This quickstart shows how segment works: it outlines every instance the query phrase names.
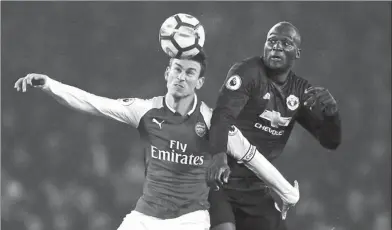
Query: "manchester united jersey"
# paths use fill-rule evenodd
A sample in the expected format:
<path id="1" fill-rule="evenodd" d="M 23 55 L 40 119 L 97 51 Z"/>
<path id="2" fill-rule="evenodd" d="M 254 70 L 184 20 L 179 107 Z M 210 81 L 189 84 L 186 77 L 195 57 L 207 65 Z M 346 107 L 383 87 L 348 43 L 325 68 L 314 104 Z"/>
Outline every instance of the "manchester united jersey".
<path id="1" fill-rule="evenodd" d="M 221 124 L 225 125 L 223 121 L 236 125 L 251 144 L 255 145 L 260 152 L 270 161 L 280 155 L 287 141 L 297 119 L 306 113 L 303 108 L 303 104 L 305 97 L 304 92 L 310 85 L 306 80 L 297 76 L 291 71 L 286 81 L 281 86 L 275 83 L 267 77 L 265 67 L 260 57 L 253 57 L 236 64 L 230 70 L 224 85 L 221 90 L 212 120 L 211 135 L 211 142 L 214 152 L 226 151 L 226 137 L 219 134 L 227 127 L 220 127 Z M 237 164 L 235 159 L 229 160 L 232 171 L 231 177 L 240 176 L 251 176 L 254 174 L 243 165 Z"/>

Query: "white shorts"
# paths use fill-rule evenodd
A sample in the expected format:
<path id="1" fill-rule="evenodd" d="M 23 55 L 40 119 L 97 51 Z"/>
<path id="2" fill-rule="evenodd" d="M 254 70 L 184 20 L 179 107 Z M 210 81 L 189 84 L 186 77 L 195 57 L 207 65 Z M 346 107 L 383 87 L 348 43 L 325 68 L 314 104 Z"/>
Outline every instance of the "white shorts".
<path id="1" fill-rule="evenodd" d="M 200 210 L 189 213 L 183 215 L 176 218 L 170 219 L 161 219 L 143 214 L 137 211 L 133 211 L 124 218 L 123 221 L 117 230 L 209 230 L 210 226 L 210 218 L 208 210 Z"/>

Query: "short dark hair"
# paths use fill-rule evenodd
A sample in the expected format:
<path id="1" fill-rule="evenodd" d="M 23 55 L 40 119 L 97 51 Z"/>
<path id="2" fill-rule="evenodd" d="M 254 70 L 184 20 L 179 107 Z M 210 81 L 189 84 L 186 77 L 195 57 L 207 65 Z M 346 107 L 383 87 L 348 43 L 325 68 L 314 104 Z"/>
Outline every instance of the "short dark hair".
<path id="1" fill-rule="evenodd" d="M 190 58 L 190 60 L 192 60 L 197 62 L 201 65 L 200 76 L 198 77 L 203 77 L 206 71 L 207 65 L 207 58 L 206 54 L 204 50 L 201 50 L 198 54 Z"/>
<path id="2" fill-rule="evenodd" d="M 191 60 L 199 63 L 201 67 L 199 77 L 203 77 L 206 71 L 207 65 L 207 58 L 206 54 L 204 50 L 201 50 L 197 55 L 187 58 L 183 58 L 187 60 Z M 169 64 L 171 66 L 173 58 L 171 58 Z"/>

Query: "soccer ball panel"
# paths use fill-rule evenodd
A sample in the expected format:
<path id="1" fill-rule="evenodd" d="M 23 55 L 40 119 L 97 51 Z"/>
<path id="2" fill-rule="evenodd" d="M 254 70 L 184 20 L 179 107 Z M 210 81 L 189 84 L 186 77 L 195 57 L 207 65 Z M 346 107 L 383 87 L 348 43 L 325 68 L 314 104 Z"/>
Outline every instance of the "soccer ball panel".
<path id="1" fill-rule="evenodd" d="M 198 54 L 200 51 L 198 48 L 193 48 L 193 49 L 186 51 L 185 51 L 180 55 L 185 58 L 192 57 Z"/>
<path id="2" fill-rule="evenodd" d="M 165 21 L 162 25 L 160 31 L 160 35 L 163 36 L 169 36 L 173 33 L 175 28 L 177 24 L 177 22 L 174 17 L 169 17 L 169 18 L 165 20 Z"/>
<path id="3" fill-rule="evenodd" d="M 166 54 L 167 54 L 171 57 L 175 57 L 177 55 L 178 51 L 177 49 L 171 41 L 172 40 L 168 40 L 164 39 L 166 40 L 161 40 L 161 47 Z"/>
<path id="4" fill-rule="evenodd" d="M 173 37 L 175 41 L 182 49 L 186 49 L 186 48 L 191 46 L 195 44 L 196 38 L 193 34 L 189 33 L 175 33 Z"/>
<path id="5" fill-rule="evenodd" d="M 182 22 L 190 24 L 194 26 L 195 26 L 200 23 L 198 19 L 188 14 L 180 13 L 178 14 L 177 14 L 181 20 Z"/>
<path id="6" fill-rule="evenodd" d="M 205 34 L 204 27 L 201 25 L 197 27 L 195 31 L 197 35 L 199 38 L 198 45 L 199 43 L 200 47 L 203 47 L 205 42 Z"/>

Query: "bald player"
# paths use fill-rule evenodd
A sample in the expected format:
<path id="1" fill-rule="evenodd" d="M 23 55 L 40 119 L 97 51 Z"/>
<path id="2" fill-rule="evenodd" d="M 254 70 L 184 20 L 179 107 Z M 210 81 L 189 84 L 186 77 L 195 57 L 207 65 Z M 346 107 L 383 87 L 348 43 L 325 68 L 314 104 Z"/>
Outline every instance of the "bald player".
<path id="1" fill-rule="evenodd" d="M 295 61 L 301 57 L 301 36 L 298 29 L 289 22 L 279 22 L 270 29 L 265 42 L 263 55 L 249 58 L 235 64 L 231 68 L 221 89 L 211 121 L 210 140 L 211 150 L 213 157 L 208 174 L 210 183 L 215 183 L 214 186 L 221 185 L 223 189 L 216 191 L 211 190 L 209 198 L 211 205 L 210 213 L 211 217 L 211 226 L 213 230 L 231 229 L 244 230 L 282 230 L 286 229 L 284 221 L 285 217 L 280 215 L 279 207 L 275 206 L 268 186 L 254 175 L 244 164 L 240 164 L 233 158 L 224 154 L 227 150 L 228 133 L 231 125 L 235 125 L 249 141 L 261 153 L 270 161 L 278 157 L 283 151 L 295 123 L 297 122 L 314 136 L 324 148 L 335 150 L 341 143 L 341 124 L 336 101 L 327 89 L 313 86 L 306 80 L 298 76 L 292 71 Z M 230 175 L 228 182 L 224 183 Z"/>

